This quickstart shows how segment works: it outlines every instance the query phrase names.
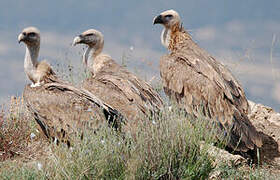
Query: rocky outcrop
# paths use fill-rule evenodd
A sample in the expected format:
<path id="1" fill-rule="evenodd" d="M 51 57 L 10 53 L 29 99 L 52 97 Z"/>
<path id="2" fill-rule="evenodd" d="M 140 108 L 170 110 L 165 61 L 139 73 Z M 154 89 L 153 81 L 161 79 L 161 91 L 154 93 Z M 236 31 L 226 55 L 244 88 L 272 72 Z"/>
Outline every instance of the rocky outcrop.
<path id="1" fill-rule="evenodd" d="M 251 112 L 249 115 L 250 120 L 257 129 L 262 135 L 263 139 L 263 143 L 264 143 L 261 149 L 261 158 L 263 162 L 270 163 L 280 165 L 280 147 L 279 149 L 280 141 L 280 114 L 269 107 L 249 101 Z"/>

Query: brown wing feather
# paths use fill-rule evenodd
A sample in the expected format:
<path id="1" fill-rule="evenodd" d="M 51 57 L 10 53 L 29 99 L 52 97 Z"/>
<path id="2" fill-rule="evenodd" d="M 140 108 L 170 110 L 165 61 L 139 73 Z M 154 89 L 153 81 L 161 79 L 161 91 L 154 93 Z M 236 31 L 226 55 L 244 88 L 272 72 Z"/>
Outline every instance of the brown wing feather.
<path id="1" fill-rule="evenodd" d="M 109 104 L 114 108 L 118 110 L 125 118 L 126 120 L 125 125 L 121 128 L 123 132 L 130 133 L 134 136 L 135 129 L 138 125 L 139 120 L 144 117 L 145 113 L 144 114 L 145 111 L 139 104 L 135 103 L 134 99 L 127 97 L 127 93 L 123 91 L 121 86 L 118 84 L 122 84 L 122 79 L 113 79 L 109 77 L 104 77 L 106 78 L 99 78 L 98 80 L 94 78 L 89 78 L 84 81 L 82 85 L 82 87 L 97 95 L 99 97 L 105 102 Z"/>
<path id="2" fill-rule="evenodd" d="M 101 98 L 102 101 L 107 103 L 111 105 L 113 108 L 117 109 L 128 119 L 132 119 L 138 116 L 139 112 L 138 113 L 138 109 L 134 103 L 128 98 L 125 95 L 118 86 L 115 86 L 109 83 L 111 82 L 105 79 L 99 79 L 99 81 L 93 78 L 88 78 L 83 82 L 82 87 L 93 93 L 97 96 Z"/>
<path id="3" fill-rule="evenodd" d="M 254 127 L 250 122 L 244 112 L 238 108 L 237 103 L 233 97 L 233 94 L 238 92 L 235 88 L 231 88 L 225 81 L 222 74 L 218 73 L 214 67 L 205 60 L 203 55 L 199 53 L 197 49 L 192 50 L 191 47 L 186 45 L 185 47 L 181 47 L 181 50 L 162 57 L 160 63 L 160 70 L 164 88 L 167 95 L 174 99 L 184 107 L 188 113 L 198 114 L 197 110 L 203 105 L 203 113 L 213 119 L 217 119 L 220 126 L 220 132 L 226 132 L 230 137 L 229 146 L 235 148 L 241 137 L 241 142 L 236 150 L 245 151 L 254 148 L 254 144 L 260 147 L 262 143 L 260 138 Z"/>
<path id="4" fill-rule="evenodd" d="M 234 77 L 230 71 L 222 64 L 214 58 L 207 52 L 201 48 L 193 41 L 188 33 L 184 31 L 182 32 L 178 31 L 172 36 L 177 36 L 177 41 L 179 41 L 176 46 L 179 46 L 174 48 L 176 53 L 172 53 L 179 58 L 183 57 L 190 66 L 192 66 L 195 71 L 202 73 L 206 76 L 212 81 L 214 81 L 223 89 L 225 94 L 230 101 L 239 109 L 245 113 L 248 114 L 250 110 L 249 105 L 242 87 L 238 81 Z"/>
<path id="5" fill-rule="evenodd" d="M 163 103 L 160 97 L 156 91 L 147 83 L 128 71 L 124 68 L 119 65 L 112 59 L 107 59 L 104 65 L 100 65 L 101 68 L 99 72 L 95 73 L 93 78 L 98 81 L 106 85 L 107 88 L 112 88 L 116 90 L 121 95 L 127 98 L 128 101 L 135 104 L 143 113 L 148 114 L 152 113 L 159 110 L 162 107 Z"/>
<path id="6" fill-rule="evenodd" d="M 72 86 L 67 84 L 57 83 L 47 83 L 43 85 L 38 87 L 30 87 L 30 85 L 26 85 L 23 94 L 24 100 L 29 110 L 34 116 L 36 120 L 39 124 L 47 137 L 56 138 L 61 140 L 65 139 L 67 135 L 74 133 L 80 128 L 85 125 L 90 125 L 91 128 L 97 129 L 101 123 L 108 119 L 109 122 L 114 121 L 120 116 L 117 111 L 110 107 L 109 105 L 102 103 L 102 101 L 97 98 L 92 94 L 87 91 L 82 89 L 78 89 Z"/>
<path id="7" fill-rule="evenodd" d="M 101 55 L 95 58 L 92 72 L 92 76 L 83 82 L 82 87 L 97 95 L 99 97 L 105 102 L 109 104 L 120 112 L 124 115 L 127 121 L 123 127 L 124 132 L 130 132 L 133 137 L 134 135 L 135 129 L 138 125 L 139 120 L 140 120 L 146 115 L 153 115 L 158 113 L 163 104 L 161 99 L 157 92 L 148 84 L 135 76 L 119 65 L 113 60 L 108 56 Z"/>

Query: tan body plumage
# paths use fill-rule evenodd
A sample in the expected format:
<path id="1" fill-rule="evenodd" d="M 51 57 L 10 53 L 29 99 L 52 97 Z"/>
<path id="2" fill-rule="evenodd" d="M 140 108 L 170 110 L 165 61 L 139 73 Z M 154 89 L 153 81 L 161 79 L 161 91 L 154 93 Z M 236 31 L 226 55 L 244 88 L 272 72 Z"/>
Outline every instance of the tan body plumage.
<path id="1" fill-rule="evenodd" d="M 218 132 L 223 135 L 229 136 L 228 146 L 237 151 L 246 151 L 262 146 L 262 141 L 259 134 L 249 120 L 247 114 L 249 110 L 249 106 L 243 90 L 241 86 L 228 69 L 196 44 L 188 33 L 181 26 L 180 18 L 177 12 L 170 10 L 162 13 L 154 19 L 154 23 L 164 24 L 165 28 L 162 34 L 162 43 L 170 50 L 170 54 L 163 56 L 160 61 L 160 74 L 162 79 L 165 92 L 170 98 L 174 100 L 189 113 L 197 115 L 201 111 L 210 118 L 217 124 Z"/>
<path id="2" fill-rule="evenodd" d="M 44 60 L 44 61 L 39 62 L 36 67 L 36 72 L 35 70 L 34 75 L 30 74 L 28 74 L 29 79 L 35 84 L 35 83 L 42 82 L 46 82 L 46 81 L 51 79 L 50 76 L 55 76 L 55 72 L 53 71 L 51 67 L 47 62 L 47 61 Z"/>
<path id="3" fill-rule="evenodd" d="M 107 121 L 116 127 L 117 126 L 116 121 L 121 119 L 121 115 L 115 110 L 91 93 L 84 89 L 79 89 L 63 81 L 58 79 L 50 66 L 46 61 L 38 62 L 37 60 L 39 52 L 40 40 L 40 35 L 38 30 L 34 27 L 30 27 L 23 30 L 23 31 L 19 36 L 19 42 L 23 41 L 27 46 L 24 66 L 26 74 L 33 83 L 32 85 L 26 85 L 23 94 L 24 100 L 29 110 L 34 117 L 36 121 L 40 126 L 45 135 L 49 138 L 56 139 L 69 142 L 69 135 L 76 132 L 80 129 L 86 126 L 96 129 L 103 123 Z"/>
<path id="4" fill-rule="evenodd" d="M 122 113 L 128 120 L 137 119 L 141 118 L 145 115 L 153 114 L 159 111 L 163 104 L 161 99 L 157 92 L 147 83 L 128 71 L 124 68 L 119 65 L 108 55 L 101 53 L 104 45 L 103 35 L 98 31 L 93 29 L 86 31 L 74 39 L 74 44 L 82 43 L 89 45 L 88 49 L 85 53 L 83 58 L 85 63 L 90 71 L 92 72 L 92 76 L 84 81 L 82 87 L 96 94 L 105 102 L 109 104 L 116 109 Z"/>

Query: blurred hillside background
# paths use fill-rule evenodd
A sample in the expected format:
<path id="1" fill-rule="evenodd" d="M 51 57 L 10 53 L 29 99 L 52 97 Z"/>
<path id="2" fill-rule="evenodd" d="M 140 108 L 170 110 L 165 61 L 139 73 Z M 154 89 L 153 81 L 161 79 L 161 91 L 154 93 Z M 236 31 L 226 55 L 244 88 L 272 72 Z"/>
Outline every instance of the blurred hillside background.
<path id="1" fill-rule="evenodd" d="M 160 43 L 160 35 L 162 27 L 152 25 L 153 18 L 161 12 L 168 9 L 174 9 L 180 13 L 185 28 L 189 30 L 196 42 L 219 60 L 226 64 L 240 81 L 244 88 L 248 99 L 273 107 L 276 110 L 280 112 L 280 1 L 275 0 L 266 1 L 246 0 L 248 1 L 238 0 L 233 1 L 213 0 L 209 1 L 195 0 L 181 1 L 177 0 L 169 1 L 157 0 L 153 1 L 145 0 L 140 1 L 88 0 L 78 1 L 74 0 L 46 1 L 23 0 L 19 1 L 12 0 L 8 1 L 1 0 L 0 13 L 0 102 L 4 102 L 10 95 L 21 95 L 24 85 L 29 82 L 25 76 L 23 66 L 25 47 L 17 43 L 17 37 L 23 28 L 30 26 L 37 26 L 41 31 L 41 43 L 40 60 L 47 59 L 56 68 L 58 63 L 62 66 L 72 65 L 76 71 L 82 68 L 81 63 L 82 47 L 72 47 L 71 42 L 75 36 L 87 29 L 94 28 L 103 32 L 105 39 L 105 51 L 120 63 L 124 59 L 130 70 L 136 72 L 147 80 L 154 79 L 159 79 L 159 70 L 158 63 L 161 55 L 168 52 Z"/>

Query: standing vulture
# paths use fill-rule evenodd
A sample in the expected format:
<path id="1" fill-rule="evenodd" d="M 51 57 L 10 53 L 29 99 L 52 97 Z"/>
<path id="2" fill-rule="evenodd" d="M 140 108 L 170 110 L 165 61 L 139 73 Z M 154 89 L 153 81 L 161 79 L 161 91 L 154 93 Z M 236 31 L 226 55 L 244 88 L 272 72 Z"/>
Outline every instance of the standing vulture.
<path id="1" fill-rule="evenodd" d="M 179 14 L 173 10 L 167 10 L 154 18 L 154 24 L 161 24 L 165 27 L 161 35 L 161 42 L 171 53 L 160 58 L 160 73 L 163 83 L 165 93 L 173 100 L 174 100 L 189 113 L 196 115 L 200 112 L 214 120 L 218 126 L 218 132 L 227 135 L 229 139 L 228 143 L 228 147 L 237 151 L 246 152 L 262 146 L 262 142 L 261 137 L 247 117 L 249 106 L 243 90 L 241 86 L 231 73 L 226 67 L 197 45 L 192 39 L 190 35 L 182 26 Z"/>
<path id="2" fill-rule="evenodd" d="M 91 29 L 74 38 L 73 45 L 80 44 L 86 44 L 88 47 L 83 56 L 83 62 L 91 72 L 91 76 L 83 82 L 82 87 L 97 95 L 104 101 L 119 111 L 125 116 L 127 120 L 132 120 L 127 124 L 131 125 L 144 115 L 152 115 L 158 112 L 162 106 L 163 103 L 158 93 L 147 83 L 117 64 L 110 56 L 102 53 L 104 43 L 104 39 L 102 33 L 94 29 Z"/>
<path id="3" fill-rule="evenodd" d="M 87 90 L 75 88 L 75 87 L 58 79 L 55 74 L 50 65 L 45 61 L 38 62 L 38 58 L 40 46 L 40 33 L 38 29 L 34 27 L 27 27 L 18 35 L 18 41 L 26 43 L 26 51 L 24 63 L 24 70 L 28 77 L 32 81 L 32 85 L 26 85 L 23 93 L 23 97 L 28 109 L 32 114 L 46 136 L 54 140 L 65 142 L 69 145 L 69 134 L 75 133 L 80 128 L 84 127 L 85 125 L 95 129 L 103 122 L 108 120 L 111 124 L 116 122 L 119 115 L 117 111 L 106 104 L 89 92 Z"/>

